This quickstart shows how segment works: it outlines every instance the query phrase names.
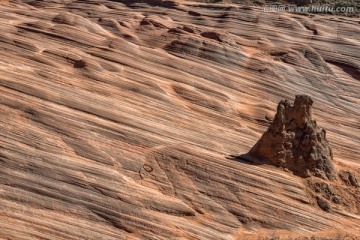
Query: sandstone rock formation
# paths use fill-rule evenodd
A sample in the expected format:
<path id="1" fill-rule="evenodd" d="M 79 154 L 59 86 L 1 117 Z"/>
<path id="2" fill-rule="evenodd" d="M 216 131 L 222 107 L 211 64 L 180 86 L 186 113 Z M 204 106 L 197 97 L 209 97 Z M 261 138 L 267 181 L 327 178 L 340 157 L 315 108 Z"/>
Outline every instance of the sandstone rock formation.
<path id="1" fill-rule="evenodd" d="M 277 166 L 291 170 L 293 173 L 302 177 L 308 177 L 312 175 L 325 179 L 333 179 L 337 176 L 332 162 L 333 158 L 332 150 L 326 138 L 326 131 L 317 125 L 316 121 L 312 119 L 312 109 L 313 101 L 309 96 L 303 95 L 297 95 L 293 105 L 287 100 L 280 102 L 277 108 L 277 112 L 272 123 L 268 129 L 250 151 L 250 153 L 264 159 Z"/>
<path id="2" fill-rule="evenodd" d="M 345 191 L 340 200 L 350 207 L 337 209 L 336 198 L 326 194 L 327 187 L 317 194 L 331 205 L 329 213 L 320 209 L 314 196 L 309 197 L 309 179 L 326 181 L 316 177 L 305 180 L 268 165 L 256 165 L 227 158 L 248 151 L 256 142 L 268 123 L 262 116 L 272 115 L 279 99 L 290 98 L 296 93 L 306 93 L 316 98 L 316 118 L 327 131 L 327 136 L 332 145 L 337 169 L 351 170 L 359 177 L 360 135 L 359 123 L 360 61 L 360 26 L 356 20 L 327 15 L 311 16 L 264 12 L 262 8 L 223 4 L 205 4 L 183 1 L 176 5 L 137 0 L 94 0 L 90 1 L 68 0 L 11 0 L 0 7 L 0 239 L 113 240 L 183 239 L 220 240 L 293 239 L 304 237 L 337 235 L 340 228 L 353 235 L 360 232 L 360 215 L 354 210 L 359 209 Z M 340 181 L 327 181 L 338 196 L 336 188 Z M 353 196 L 360 196 L 359 188 L 350 185 Z"/>

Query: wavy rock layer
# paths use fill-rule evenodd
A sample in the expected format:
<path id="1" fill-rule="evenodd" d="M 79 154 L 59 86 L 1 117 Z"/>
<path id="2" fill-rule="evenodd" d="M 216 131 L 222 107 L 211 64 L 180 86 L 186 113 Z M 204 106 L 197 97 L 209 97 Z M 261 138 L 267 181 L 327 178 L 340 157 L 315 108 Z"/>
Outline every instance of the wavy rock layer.
<path id="1" fill-rule="evenodd" d="M 256 165 L 229 157 L 248 152 L 269 124 L 268 116 L 272 116 L 280 99 L 292 99 L 295 94 L 307 93 L 316 101 L 314 118 L 327 130 L 327 137 L 332 145 L 336 165 L 359 173 L 360 115 L 359 100 L 360 84 L 360 45 L 359 24 L 357 20 L 327 16 L 308 17 L 295 15 L 264 13 L 260 9 L 227 5 L 209 5 L 155 1 L 151 2 L 137 1 L 14 0 L 0 5 L 0 164 L 0 238 L 13 239 L 236 239 L 319 234 L 323 236 L 336 235 L 342 229 L 353 235 L 360 233 L 360 217 L 357 202 L 349 202 L 349 208 L 340 207 L 324 213 L 309 194 L 309 187 L 301 178 L 266 165 Z"/>

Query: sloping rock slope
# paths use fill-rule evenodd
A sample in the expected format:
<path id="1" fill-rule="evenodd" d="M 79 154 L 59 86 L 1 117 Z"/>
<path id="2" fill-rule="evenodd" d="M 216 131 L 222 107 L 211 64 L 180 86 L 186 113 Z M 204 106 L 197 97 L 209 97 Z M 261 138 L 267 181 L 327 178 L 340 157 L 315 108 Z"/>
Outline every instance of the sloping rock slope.
<path id="1" fill-rule="evenodd" d="M 359 176 L 360 114 L 360 36 L 358 19 L 318 15 L 309 17 L 296 15 L 265 13 L 259 8 L 166 1 L 54 0 L 13 0 L 0 3 L 0 239 L 261 239 L 269 237 L 328 236 L 357 236 L 360 231 L 359 199 L 346 196 L 358 196 L 359 190 L 351 181 Z M 327 132 L 326 136 L 332 147 L 335 167 L 343 174 L 328 187 L 265 164 L 257 165 L 235 157 L 248 152 L 266 130 L 280 100 L 293 99 L 296 94 L 308 94 L 314 101 L 314 117 Z M 349 187 L 341 193 L 343 204 L 337 204 L 334 197 L 344 185 Z M 326 206 L 326 201 L 333 201 L 331 211 Z"/>

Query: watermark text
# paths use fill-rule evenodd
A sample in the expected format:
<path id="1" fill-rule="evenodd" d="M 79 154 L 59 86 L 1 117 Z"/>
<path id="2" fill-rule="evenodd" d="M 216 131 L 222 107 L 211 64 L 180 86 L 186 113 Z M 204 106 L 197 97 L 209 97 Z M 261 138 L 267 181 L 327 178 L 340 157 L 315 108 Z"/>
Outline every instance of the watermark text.
<path id="1" fill-rule="evenodd" d="M 263 11 L 266 12 L 280 12 L 301 13 L 353 13 L 355 12 L 355 8 L 350 6 L 339 6 L 321 5 L 301 6 L 295 6 L 275 5 L 264 5 L 263 7 Z"/>

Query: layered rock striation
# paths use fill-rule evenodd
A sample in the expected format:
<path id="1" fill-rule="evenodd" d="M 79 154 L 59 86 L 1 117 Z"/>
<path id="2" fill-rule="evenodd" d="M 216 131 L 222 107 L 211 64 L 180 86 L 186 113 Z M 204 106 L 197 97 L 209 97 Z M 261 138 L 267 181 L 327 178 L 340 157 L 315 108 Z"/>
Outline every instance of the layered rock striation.
<path id="1" fill-rule="evenodd" d="M 353 187 L 354 177 L 340 172 L 350 170 L 359 180 L 360 108 L 360 82 L 358 77 L 360 57 L 360 26 L 357 21 L 326 15 L 311 16 L 283 13 L 265 13 L 263 9 L 225 4 L 202 4 L 185 1 L 174 7 L 135 0 L 57 1 L 52 0 L 30 1 L 13 0 L 0 5 L 0 167 L 0 239 L 114 240 L 125 239 L 197 239 L 201 240 L 256 239 L 309 239 L 314 236 L 337 237 L 339 229 L 358 236 L 360 225 L 360 188 Z M 313 176 L 305 180 L 276 168 L 227 158 L 231 154 L 243 153 L 256 143 L 266 121 L 262 118 L 277 106 L 278 99 L 292 97 L 294 92 L 303 92 L 318 98 L 316 117 L 321 119 L 334 152 L 339 181 L 327 181 Z"/>
<path id="2" fill-rule="evenodd" d="M 303 95 L 297 95 L 293 106 L 288 100 L 282 101 L 278 104 L 277 111 L 273 121 L 268 129 L 250 151 L 250 154 L 255 155 L 263 159 L 276 166 L 288 169 L 296 175 L 303 177 L 316 176 L 324 179 L 328 179 L 332 180 L 337 176 L 332 162 L 333 158 L 332 148 L 326 138 L 326 131 L 317 125 L 316 121 L 312 119 L 312 109 L 313 101 L 309 96 Z"/>

